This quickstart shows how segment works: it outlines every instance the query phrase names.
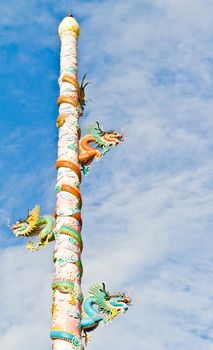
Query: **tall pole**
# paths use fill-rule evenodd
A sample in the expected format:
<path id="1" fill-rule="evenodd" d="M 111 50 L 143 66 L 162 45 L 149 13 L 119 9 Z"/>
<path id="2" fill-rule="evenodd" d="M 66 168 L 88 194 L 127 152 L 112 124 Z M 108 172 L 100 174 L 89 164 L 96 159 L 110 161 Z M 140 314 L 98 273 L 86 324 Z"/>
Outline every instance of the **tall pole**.
<path id="1" fill-rule="evenodd" d="M 81 210 L 82 202 L 80 190 L 81 177 L 80 164 L 85 175 L 93 159 L 102 157 L 113 147 L 119 144 L 122 139 L 122 135 L 114 130 L 104 131 L 97 122 L 88 128 L 89 134 L 80 139 L 79 118 L 83 113 L 85 103 L 84 96 L 84 90 L 87 84 L 83 78 L 80 88 L 78 83 L 77 42 L 80 31 L 79 25 L 73 17 L 69 16 L 64 18 L 59 26 L 59 34 L 61 41 L 60 72 L 59 82 L 60 92 L 58 99 L 59 113 L 56 124 L 59 129 L 58 150 L 58 158 L 56 162 L 57 173 L 56 194 L 56 207 L 54 215 L 40 215 L 40 208 L 37 204 L 32 210 L 28 210 L 28 215 L 26 219 L 17 221 L 11 228 L 16 237 L 22 236 L 31 238 L 26 247 L 32 251 L 38 251 L 41 246 L 45 247 L 50 242 L 55 240 L 55 247 L 53 260 L 55 272 L 52 284 L 53 297 L 52 312 L 52 327 L 51 331 L 52 345 L 52 350 L 83 350 L 82 337 L 87 345 L 89 338 L 87 334 L 97 328 L 100 323 L 110 321 L 121 312 L 126 312 L 132 299 L 123 293 L 110 293 L 106 288 L 105 283 L 92 285 L 89 289 L 88 296 L 83 299 L 81 288 L 82 267 L 81 256 L 83 245 L 81 237 Z M 39 238 L 35 244 L 35 237 Z M 80 332 L 84 333 L 83 338 Z M 95 147 L 90 144 L 95 144 Z"/>
<path id="2" fill-rule="evenodd" d="M 52 346 L 52 350 L 60 350 L 83 349 L 81 338 L 81 308 L 83 299 L 81 289 L 81 278 L 82 274 L 81 255 L 82 248 L 81 229 L 81 209 L 82 203 L 80 191 L 81 174 L 78 161 L 79 152 L 78 147 L 80 134 L 79 121 L 79 117 L 82 113 L 79 109 L 79 96 L 77 50 L 77 42 L 80 31 L 80 28 L 74 17 L 70 16 L 64 18 L 59 26 L 59 34 L 61 41 L 60 70 L 59 87 L 60 85 L 60 94 L 58 99 L 59 113 L 57 122 L 59 129 L 58 152 L 58 158 L 56 163 L 57 173 L 56 196 L 56 225 L 54 231 L 55 239 L 56 237 L 54 256 L 54 261 L 55 273 L 52 285 L 53 294 L 52 317 L 52 324 L 51 337 L 53 341 Z"/>

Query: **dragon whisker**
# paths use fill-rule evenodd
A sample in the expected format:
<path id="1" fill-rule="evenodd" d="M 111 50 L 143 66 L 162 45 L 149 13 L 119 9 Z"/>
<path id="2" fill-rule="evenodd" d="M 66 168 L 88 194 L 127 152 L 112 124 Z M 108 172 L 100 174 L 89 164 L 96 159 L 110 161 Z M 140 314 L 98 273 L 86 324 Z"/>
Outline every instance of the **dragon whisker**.
<path id="1" fill-rule="evenodd" d="M 10 227 L 10 222 L 9 218 L 3 217 L 1 218 L 7 221 L 6 226 L 11 229 L 12 227 L 11 225 Z"/>

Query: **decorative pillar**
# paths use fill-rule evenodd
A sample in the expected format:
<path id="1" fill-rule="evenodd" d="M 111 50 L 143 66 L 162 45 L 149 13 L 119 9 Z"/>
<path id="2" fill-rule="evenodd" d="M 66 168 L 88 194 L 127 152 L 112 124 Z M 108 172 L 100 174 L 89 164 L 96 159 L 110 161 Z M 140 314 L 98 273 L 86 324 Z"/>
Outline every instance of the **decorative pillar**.
<path id="1" fill-rule="evenodd" d="M 60 92 L 58 99 L 59 113 L 56 124 L 59 129 L 58 152 L 58 158 L 56 162 L 57 173 L 56 194 L 56 209 L 54 215 L 40 215 L 40 208 L 37 204 L 32 210 L 28 210 L 27 219 L 17 221 L 11 228 L 16 237 L 31 237 L 26 247 L 32 251 L 38 251 L 40 247 L 44 247 L 50 242 L 55 240 L 55 248 L 53 257 L 55 272 L 52 287 L 53 296 L 52 313 L 52 328 L 51 332 L 52 344 L 52 350 L 83 350 L 82 337 L 86 345 L 89 340 L 88 332 L 95 330 L 101 323 L 107 323 L 122 312 L 126 312 L 131 302 L 131 298 L 124 293 L 110 293 L 106 288 L 105 283 L 94 284 L 89 288 L 88 295 L 83 299 L 81 288 L 82 267 L 81 260 L 81 254 L 83 247 L 81 236 L 81 229 L 82 225 L 81 214 L 82 200 L 80 190 L 81 176 L 80 165 L 84 174 L 88 173 L 89 167 L 95 158 L 102 158 L 110 149 L 119 144 L 122 139 L 122 135 L 114 130 L 105 131 L 97 122 L 88 128 L 88 134 L 80 139 L 79 117 L 82 116 L 85 103 L 84 89 L 88 83 L 84 83 L 85 74 L 80 87 L 78 81 L 77 50 L 77 41 L 80 30 L 79 25 L 71 15 L 64 18 L 59 26 L 59 34 L 61 41 L 60 74 L 59 80 Z M 37 236 L 37 242 L 33 241 Z"/>
<path id="2" fill-rule="evenodd" d="M 58 152 L 58 158 L 56 163 L 57 173 L 56 196 L 56 225 L 54 231 L 56 241 L 55 244 L 54 259 L 55 271 L 54 280 L 52 284 L 53 295 L 52 316 L 52 324 L 51 337 L 53 341 L 52 350 L 62 350 L 83 349 L 81 338 L 81 307 L 83 299 L 81 288 L 82 265 L 81 260 L 82 243 L 81 234 L 81 211 L 82 201 L 80 192 L 81 172 L 80 172 L 78 156 L 79 152 L 78 147 L 80 134 L 79 121 L 79 116 L 83 114 L 79 103 L 80 97 L 80 91 L 78 83 L 77 46 L 77 41 L 80 31 L 79 25 L 74 18 L 71 16 L 63 19 L 59 26 L 59 34 L 61 41 L 60 72 L 59 84 L 60 88 L 60 94 L 58 98 L 59 114 L 57 121 L 57 125 L 59 129 Z"/>

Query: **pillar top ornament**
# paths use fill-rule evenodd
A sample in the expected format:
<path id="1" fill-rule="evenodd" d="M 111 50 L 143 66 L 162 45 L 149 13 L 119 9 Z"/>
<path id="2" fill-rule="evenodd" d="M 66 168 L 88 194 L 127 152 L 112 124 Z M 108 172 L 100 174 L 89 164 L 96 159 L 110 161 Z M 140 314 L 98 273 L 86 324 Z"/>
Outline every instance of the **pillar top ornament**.
<path id="1" fill-rule="evenodd" d="M 70 32 L 78 37 L 80 33 L 80 27 L 75 18 L 71 16 L 66 16 L 61 22 L 58 28 L 58 32 L 61 40 L 63 36 L 63 35 L 68 34 L 66 33 Z"/>

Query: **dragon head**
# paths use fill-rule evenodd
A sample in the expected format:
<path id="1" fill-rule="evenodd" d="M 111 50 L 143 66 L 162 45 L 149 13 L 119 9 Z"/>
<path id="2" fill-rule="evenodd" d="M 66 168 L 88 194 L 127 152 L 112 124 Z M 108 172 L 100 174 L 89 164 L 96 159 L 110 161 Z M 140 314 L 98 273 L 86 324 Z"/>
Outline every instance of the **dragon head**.
<path id="1" fill-rule="evenodd" d="M 113 294 L 111 294 L 107 291 L 104 283 L 102 283 L 103 287 L 102 290 L 104 294 L 105 292 L 105 297 L 106 301 L 110 304 L 110 307 L 112 307 L 112 318 L 118 314 L 120 312 L 121 312 L 125 313 L 128 309 L 128 307 L 131 303 L 131 299 L 130 297 L 125 295 L 125 293 L 121 293 L 121 292 Z"/>
<path id="2" fill-rule="evenodd" d="M 111 131 L 104 132 L 103 136 L 102 137 L 104 141 L 108 143 L 109 146 L 114 146 L 118 145 L 120 141 L 122 138 L 122 134 L 118 133 L 114 130 L 109 130 Z"/>
<path id="3" fill-rule="evenodd" d="M 128 307 L 131 303 L 131 299 L 130 297 L 125 295 L 125 293 L 117 293 L 115 294 L 109 295 L 109 297 L 107 297 L 107 299 L 111 306 L 114 308 L 114 307 L 120 311 L 124 312 L 128 310 Z"/>
<path id="4" fill-rule="evenodd" d="M 11 228 L 13 232 L 16 237 L 21 236 L 28 236 L 35 228 L 39 218 L 40 208 L 37 204 L 37 206 L 31 210 L 28 210 L 28 215 L 26 219 L 22 220 L 18 220 L 15 224 L 11 226 Z"/>
<path id="5" fill-rule="evenodd" d="M 96 285 L 90 288 L 89 294 L 92 298 L 94 303 L 97 304 L 99 311 L 103 313 L 104 314 L 106 314 L 110 317 L 106 320 L 110 321 L 121 312 L 125 313 L 128 309 L 128 306 L 131 305 L 131 298 L 123 293 L 119 293 L 111 294 L 107 291 L 104 283 L 103 282 L 101 287 L 101 285 Z"/>
<path id="6" fill-rule="evenodd" d="M 101 153 L 102 157 L 107 151 L 109 151 L 111 147 L 118 145 L 119 143 L 122 139 L 122 134 L 117 132 L 114 130 L 104 131 L 100 126 L 98 122 L 95 123 L 97 124 L 91 125 L 88 129 L 89 133 L 94 137 L 95 142 L 98 146 L 99 147 L 103 148 L 103 150 Z"/>

